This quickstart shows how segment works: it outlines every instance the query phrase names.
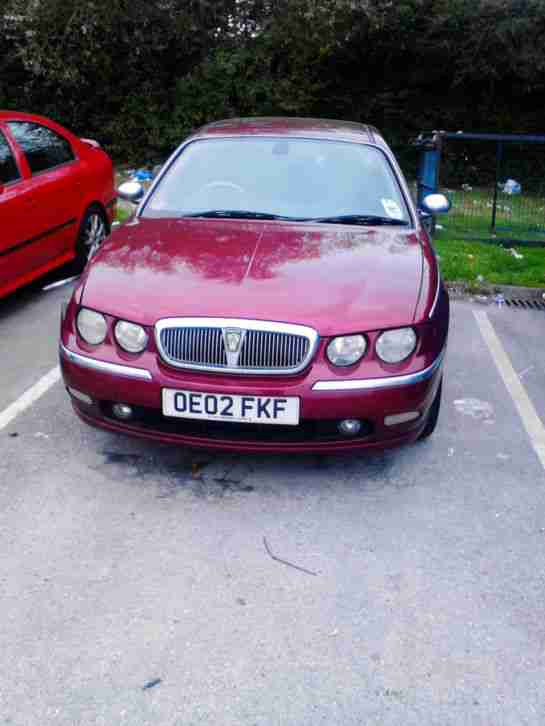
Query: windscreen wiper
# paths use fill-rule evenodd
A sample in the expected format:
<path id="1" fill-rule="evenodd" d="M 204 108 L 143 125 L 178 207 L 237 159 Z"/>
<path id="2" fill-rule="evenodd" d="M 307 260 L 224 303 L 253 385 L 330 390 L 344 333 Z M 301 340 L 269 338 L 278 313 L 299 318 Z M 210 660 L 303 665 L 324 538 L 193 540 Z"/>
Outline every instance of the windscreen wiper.
<path id="1" fill-rule="evenodd" d="M 243 210 L 235 210 L 218 209 L 214 210 L 208 210 L 180 215 L 184 217 L 215 218 L 236 219 L 259 220 L 283 220 L 292 221 L 294 218 L 263 212 L 259 212 Z"/>
<path id="2" fill-rule="evenodd" d="M 334 216 L 314 218 L 310 218 L 303 220 L 309 222 L 339 224 L 358 225 L 371 226 L 389 225 L 398 226 L 406 226 L 409 224 L 406 220 L 375 215 L 350 214 Z"/>

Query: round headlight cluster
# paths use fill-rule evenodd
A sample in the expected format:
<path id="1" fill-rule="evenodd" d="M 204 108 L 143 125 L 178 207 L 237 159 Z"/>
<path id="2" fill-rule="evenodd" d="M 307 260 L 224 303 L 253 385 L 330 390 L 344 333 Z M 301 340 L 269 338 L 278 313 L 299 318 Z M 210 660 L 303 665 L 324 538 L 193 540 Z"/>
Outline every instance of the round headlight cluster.
<path id="1" fill-rule="evenodd" d="M 108 325 L 105 316 L 100 313 L 83 307 L 78 313 L 76 323 L 77 331 L 84 341 L 92 345 L 98 345 L 104 341 L 107 335 Z M 147 347 L 148 341 L 148 335 L 142 326 L 122 320 L 119 320 L 114 327 L 114 336 L 116 341 L 121 348 L 127 352 L 132 353 L 140 353 Z"/>
<path id="2" fill-rule="evenodd" d="M 334 338 L 329 344 L 327 348 L 327 357 L 332 364 L 338 366 L 349 366 L 354 364 L 360 360 L 366 352 L 367 346 L 367 340 L 363 335 L 359 335 L 343 336 Z"/>
<path id="3" fill-rule="evenodd" d="M 415 332 L 412 328 L 402 328 L 400 329 L 386 331 L 379 336 L 375 346 L 377 354 L 381 360 L 387 363 L 398 363 L 409 357 L 415 350 L 417 340 Z"/>
<path id="4" fill-rule="evenodd" d="M 140 353 L 145 349 L 148 343 L 148 336 L 144 328 L 140 325 L 121 320 L 116 323 L 114 331 L 115 339 L 122 349 L 130 353 Z"/>
<path id="5" fill-rule="evenodd" d="M 78 332 L 83 339 L 88 343 L 93 345 L 97 345 L 101 343 L 105 340 L 107 332 L 107 323 L 105 318 L 102 314 L 86 308 L 82 308 L 77 316 L 76 324 Z"/>

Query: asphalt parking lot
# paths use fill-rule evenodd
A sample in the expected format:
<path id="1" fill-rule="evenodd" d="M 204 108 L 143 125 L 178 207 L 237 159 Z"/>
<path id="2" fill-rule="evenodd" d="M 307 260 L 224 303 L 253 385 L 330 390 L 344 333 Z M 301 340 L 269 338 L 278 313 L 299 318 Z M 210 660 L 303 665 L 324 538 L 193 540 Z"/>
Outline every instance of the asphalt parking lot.
<path id="1" fill-rule="evenodd" d="M 0 302 L 1 377 L 0 389 L 0 723 L 17 725 L 259 725 L 368 724 L 417 726 L 543 724 L 545 717 L 545 458 L 543 423 L 545 419 L 545 312 L 454 302 L 442 412 L 437 432 L 429 441 L 396 451 L 356 457 L 293 457 L 212 455 L 135 441 L 85 427 L 73 414 L 56 372 L 59 307 L 70 291 L 69 285 L 43 293 L 39 284 Z M 274 555 L 302 569 L 272 559 L 263 538 Z"/>

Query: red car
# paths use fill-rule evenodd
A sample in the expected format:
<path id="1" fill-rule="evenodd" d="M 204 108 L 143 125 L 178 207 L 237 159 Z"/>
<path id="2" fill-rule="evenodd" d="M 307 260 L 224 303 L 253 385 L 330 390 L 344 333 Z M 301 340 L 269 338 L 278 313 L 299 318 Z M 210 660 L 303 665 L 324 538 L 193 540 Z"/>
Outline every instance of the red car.
<path id="1" fill-rule="evenodd" d="M 418 212 L 392 152 L 374 128 L 352 123 L 282 118 L 229 120 L 208 125 L 186 140 L 164 166 L 147 193 L 134 181 L 120 188 L 120 196 L 141 201 L 133 219 L 112 234 L 87 267 L 63 316 L 60 355 L 64 380 L 77 414 L 87 423 L 116 432 L 196 447 L 251 451 L 326 452 L 391 447 L 428 436 L 437 424 L 449 320 L 449 301 L 422 218 L 448 209 L 448 201 L 441 195 L 429 195 Z"/>
<path id="2" fill-rule="evenodd" d="M 81 139 L 55 123 L 42 117 L 0 110 L 0 298 L 51 270 L 75 259 L 80 269 L 108 233 L 114 216 L 116 197 L 112 162 L 96 141 Z"/>

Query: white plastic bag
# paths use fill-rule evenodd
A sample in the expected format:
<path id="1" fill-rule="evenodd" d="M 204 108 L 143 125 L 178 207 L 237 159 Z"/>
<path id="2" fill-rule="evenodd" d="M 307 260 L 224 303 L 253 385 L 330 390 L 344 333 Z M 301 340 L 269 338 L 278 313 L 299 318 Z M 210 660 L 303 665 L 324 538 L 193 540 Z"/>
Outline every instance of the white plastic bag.
<path id="1" fill-rule="evenodd" d="M 502 191 L 509 195 L 516 195 L 521 194 L 521 187 L 520 183 L 513 179 L 508 179 L 503 186 Z"/>

